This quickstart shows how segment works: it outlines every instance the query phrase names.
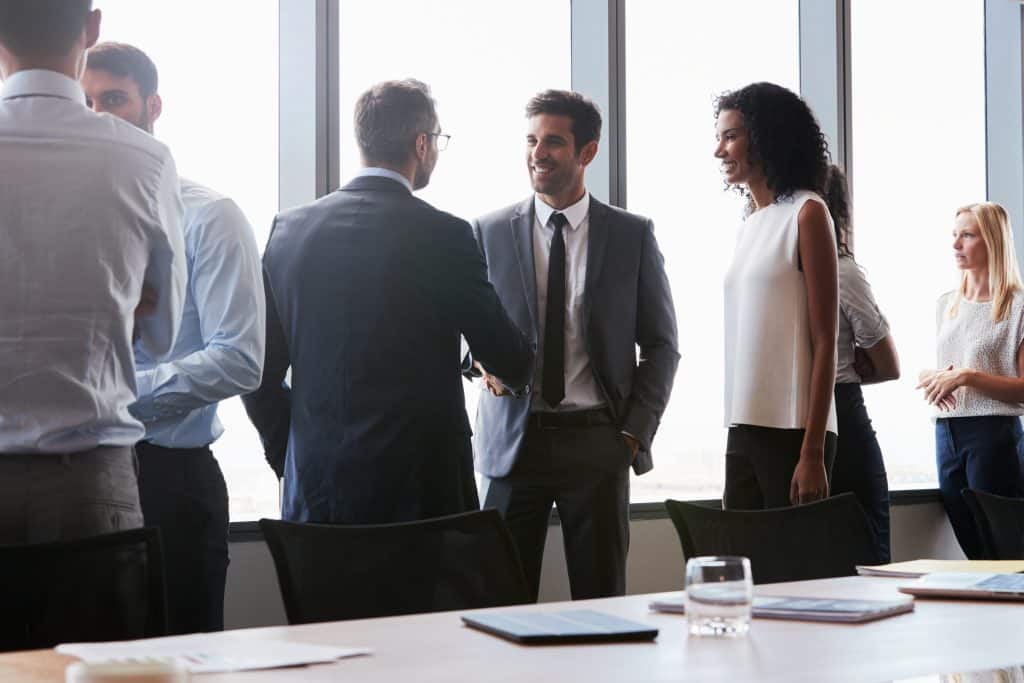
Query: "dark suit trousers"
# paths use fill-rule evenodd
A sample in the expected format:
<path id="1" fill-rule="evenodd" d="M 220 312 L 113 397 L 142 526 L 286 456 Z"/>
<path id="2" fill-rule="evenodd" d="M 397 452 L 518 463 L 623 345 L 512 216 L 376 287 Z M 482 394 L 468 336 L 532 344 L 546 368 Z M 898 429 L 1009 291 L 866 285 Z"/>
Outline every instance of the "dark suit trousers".
<path id="1" fill-rule="evenodd" d="M 791 506 L 790 491 L 792 477 L 798 462 L 804 436 L 804 429 L 784 429 L 745 425 L 736 425 L 729 428 L 726 452 L 726 477 L 723 504 L 724 509 L 752 510 L 785 507 Z M 830 480 L 837 449 L 837 436 L 830 432 L 826 432 L 824 451 L 825 470 Z"/>
<path id="2" fill-rule="evenodd" d="M 143 442 L 135 446 L 139 461 L 139 493 L 146 525 L 160 527 L 165 563 L 169 634 L 179 634 L 223 630 L 223 609 L 228 561 L 228 494 L 220 467 L 208 447 L 191 449 L 170 449 Z"/>
<path id="3" fill-rule="evenodd" d="M 496 508 L 503 516 L 516 543 L 533 600 L 537 600 L 543 554 L 552 505 L 556 505 L 561 523 L 572 598 L 581 599 L 624 595 L 626 586 L 626 559 L 629 541 L 629 470 L 632 454 L 619 429 L 610 424 L 576 428 L 528 428 L 514 468 L 508 476 L 489 480 L 484 507 Z"/>

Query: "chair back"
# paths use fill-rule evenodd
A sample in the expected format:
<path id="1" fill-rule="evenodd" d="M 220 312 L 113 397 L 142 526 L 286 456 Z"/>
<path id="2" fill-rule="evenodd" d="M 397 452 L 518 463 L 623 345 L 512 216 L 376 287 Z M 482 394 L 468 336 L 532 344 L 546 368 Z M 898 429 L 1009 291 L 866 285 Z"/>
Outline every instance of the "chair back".
<path id="1" fill-rule="evenodd" d="M 496 510 L 484 510 L 413 522 L 376 525 L 336 525 L 300 523 L 263 519 L 259 523 L 274 560 L 288 620 L 294 624 L 528 603 L 528 592 L 519 559 L 512 538 Z"/>
<path id="2" fill-rule="evenodd" d="M 984 558 L 996 560 L 1024 560 L 1024 499 L 1006 497 L 971 489 L 963 489 L 962 494 L 973 515 L 976 527 L 982 540 Z"/>
<path id="3" fill-rule="evenodd" d="M 794 507 L 759 510 L 725 510 L 667 499 L 665 505 L 678 533 L 685 558 L 713 555 L 736 555 L 749 557 L 754 583 L 804 580 L 854 575 L 858 564 L 870 565 L 883 563 L 875 548 L 873 533 L 862 509 L 852 493 L 846 493 L 817 502 Z"/>
<path id="4" fill-rule="evenodd" d="M 167 633 L 164 573 L 159 531 L 156 527 L 136 529 L 69 541 L 37 544 L 0 546 L 0 651 L 48 648 L 66 642 L 122 640 L 161 636 Z"/>

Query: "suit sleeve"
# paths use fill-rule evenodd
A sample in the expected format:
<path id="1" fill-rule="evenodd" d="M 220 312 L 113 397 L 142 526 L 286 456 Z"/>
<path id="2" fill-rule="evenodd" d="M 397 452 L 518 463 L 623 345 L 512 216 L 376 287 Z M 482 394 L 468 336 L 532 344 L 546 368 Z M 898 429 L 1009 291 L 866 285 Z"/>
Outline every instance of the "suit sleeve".
<path id="1" fill-rule="evenodd" d="M 458 278 L 448 280 L 445 298 L 452 303 L 455 319 L 461 333 L 471 349 L 471 359 L 479 362 L 511 389 L 520 389 L 528 383 L 532 375 L 534 351 L 527 338 L 509 317 L 487 276 L 487 267 L 480 247 L 468 223 L 459 220 L 453 237 L 445 253 L 445 273 L 458 274 Z"/>
<path id="2" fill-rule="evenodd" d="M 637 299 L 637 319 L 636 342 L 640 349 L 640 360 L 636 372 L 622 429 L 637 438 L 645 452 L 649 450 L 662 415 L 667 405 L 677 368 L 679 359 L 675 311 L 662 256 L 653 233 L 653 225 L 649 220 L 644 228 Z"/>
<path id="3" fill-rule="evenodd" d="M 291 362 L 284 330 L 276 307 L 270 280 L 264 265 L 263 274 L 266 309 L 266 338 L 262 382 L 256 391 L 242 397 L 247 414 L 258 432 L 264 448 L 266 460 L 279 478 L 283 477 L 290 427 L 291 391 L 284 379 Z"/>

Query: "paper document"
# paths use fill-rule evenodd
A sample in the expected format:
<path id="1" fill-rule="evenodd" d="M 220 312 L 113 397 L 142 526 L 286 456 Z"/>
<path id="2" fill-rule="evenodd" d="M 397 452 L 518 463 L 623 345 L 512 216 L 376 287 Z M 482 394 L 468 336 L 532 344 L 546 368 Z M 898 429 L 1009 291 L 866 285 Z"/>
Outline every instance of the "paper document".
<path id="1" fill-rule="evenodd" d="M 76 657 L 88 662 L 176 659 L 182 662 L 191 673 L 213 673 L 278 668 L 330 662 L 344 658 L 370 654 L 370 650 L 363 648 L 344 648 L 287 641 L 253 639 L 229 633 L 201 634 L 120 642 L 64 644 L 57 646 L 56 652 Z"/>
<path id="2" fill-rule="evenodd" d="M 1024 561 L 1012 560 L 947 560 L 921 559 L 910 561 L 872 566 L 856 566 L 858 574 L 864 576 L 877 576 L 903 578 L 915 578 L 928 574 L 942 572 L 996 573 L 1024 573 Z"/>

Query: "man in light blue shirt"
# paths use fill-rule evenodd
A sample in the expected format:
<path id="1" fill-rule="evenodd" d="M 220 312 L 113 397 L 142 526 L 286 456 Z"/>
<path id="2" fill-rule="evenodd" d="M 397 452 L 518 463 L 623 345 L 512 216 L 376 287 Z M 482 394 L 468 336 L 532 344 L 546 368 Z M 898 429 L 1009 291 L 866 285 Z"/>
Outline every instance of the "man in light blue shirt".
<path id="1" fill-rule="evenodd" d="M 165 554 L 170 633 L 223 630 L 223 600 L 228 560 L 228 496 L 223 476 L 209 446 L 224 432 L 216 414 L 217 402 L 258 388 L 264 356 L 265 304 L 258 251 L 252 229 L 235 203 L 198 183 L 181 179 L 181 195 L 184 206 L 184 231 L 189 280 L 181 327 L 170 356 L 160 363 L 142 348 L 136 348 L 138 399 L 129 409 L 146 427 L 145 439 L 136 446 L 140 466 L 139 487 L 145 523 L 161 527 Z M 161 110 L 156 66 L 143 52 L 127 44 L 103 43 L 91 50 L 82 82 L 90 105 L 95 111 L 110 113 L 151 133 Z"/>

